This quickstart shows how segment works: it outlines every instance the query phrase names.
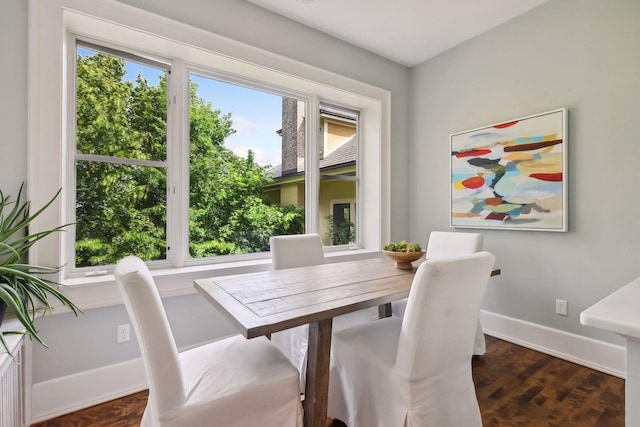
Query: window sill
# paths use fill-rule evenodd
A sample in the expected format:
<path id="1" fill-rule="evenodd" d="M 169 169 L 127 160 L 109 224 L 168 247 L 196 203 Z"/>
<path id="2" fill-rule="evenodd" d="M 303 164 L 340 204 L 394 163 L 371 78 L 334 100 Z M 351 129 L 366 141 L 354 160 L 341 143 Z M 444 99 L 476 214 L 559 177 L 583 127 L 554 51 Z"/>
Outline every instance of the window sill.
<path id="1" fill-rule="evenodd" d="M 161 296 L 167 298 L 196 293 L 192 281 L 203 278 L 263 271 L 271 269 L 271 258 L 264 258 L 255 260 L 194 266 L 170 269 L 160 269 L 151 271 Z M 60 290 L 82 310 L 86 310 L 123 304 L 116 286 L 113 274 L 106 275 L 70 278 L 61 282 Z M 340 262 L 379 257 L 381 252 L 377 250 L 361 249 L 347 249 L 334 252 L 325 252 L 325 258 L 328 263 Z M 56 314 L 70 311 L 64 307 L 56 306 Z"/>

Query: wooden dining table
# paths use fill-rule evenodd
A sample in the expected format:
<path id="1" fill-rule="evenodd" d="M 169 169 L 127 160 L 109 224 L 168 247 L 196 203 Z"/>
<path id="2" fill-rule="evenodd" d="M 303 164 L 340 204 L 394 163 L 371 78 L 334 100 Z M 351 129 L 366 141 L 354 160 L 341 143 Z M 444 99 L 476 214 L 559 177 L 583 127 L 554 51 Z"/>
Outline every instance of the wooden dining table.
<path id="1" fill-rule="evenodd" d="M 422 261 L 415 261 L 413 270 L 396 269 L 394 262 L 386 257 L 360 260 L 208 278 L 196 280 L 194 286 L 203 296 L 223 313 L 247 339 L 264 335 L 268 337 L 273 333 L 308 323 L 309 333 L 304 411 L 304 426 L 309 427 L 326 427 L 332 326 L 332 318 L 356 310 L 379 306 L 379 317 L 391 316 L 390 302 L 408 297 L 416 268 Z M 499 274 L 499 270 L 495 270 L 492 275 Z"/>

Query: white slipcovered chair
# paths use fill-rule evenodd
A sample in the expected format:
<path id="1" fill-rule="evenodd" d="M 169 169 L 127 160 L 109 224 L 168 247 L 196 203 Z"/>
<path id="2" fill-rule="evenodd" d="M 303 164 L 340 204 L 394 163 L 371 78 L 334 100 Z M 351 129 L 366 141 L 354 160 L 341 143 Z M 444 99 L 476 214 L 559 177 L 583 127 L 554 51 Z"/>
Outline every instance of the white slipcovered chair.
<path id="1" fill-rule="evenodd" d="M 318 234 L 301 234 L 295 235 L 272 236 L 270 239 L 270 248 L 272 260 L 272 268 L 275 270 L 298 267 L 325 264 L 325 259 L 321 241 Z"/>
<path id="2" fill-rule="evenodd" d="M 298 372 L 276 347 L 264 337 L 248 340 L 239 335 L 178 353 L 176 345 L 157 288 L 145 263 L 137 257 L 130 256 L 121 260 L 116 266 L 115 273 L 116 282 L 138 338 L 149 386 L 149 398 L 142 420 L 141 426 L 183 427 L 195 426 L 244 427 L 254 425 L 277 427 L 283 426 L 302 427 L 302 411 L 298 389 Z"/>
<path id="3" fill-rule="evenodd" d="M 272 259 L 273 270 L 323 264 L 325 263 L 324 253 L 319 235 L 314 233 L 309 234 L 274 236 L 270 237 L 270 247 Z M 300 391 L 304 394 L 306 375 L 306 369 L 308 342 L 308 324 L 272 334 L 271 340 L 300 371 Z M 372 310 L 365 309 L 335 317 L 333 321 L 332 330 L 335 331 L 374 320 L 377 313 Z"/>
<path id="4" fill-rule="evenodd" d="M 479 233 L 453 232 L 432 231 L 430 235 L 425 254 L 426 259 L 439 259 L 458 256 L 465 255 L 481 251 L 483 244 L 483 235 Z M 479 320 L 478 320 L 474 346 L 474 355 L 484 355 L 486 352 L 486 346 L 484 334 Z M 406 307 L 407 299 L 392 302 L 392 315 L 397 316 L 402 318 Z"/>
<path id="5" fill-rule="evenodd" d="M 471 360 L 478 313 L 489 276 L 494 264 L 494 256 L 486 251 L 460 257 L 425 261 L 418 267 L 408 299 L 405 315 L 402 319 L 395 316 L 336 332 L 333 337 L 333 354 L 329 385 L 328 416 L 344 421 L 350 427 L 419 427 L 426 426 L 449 427 L 479 427 L 482 423 L 471 371 Z"/>

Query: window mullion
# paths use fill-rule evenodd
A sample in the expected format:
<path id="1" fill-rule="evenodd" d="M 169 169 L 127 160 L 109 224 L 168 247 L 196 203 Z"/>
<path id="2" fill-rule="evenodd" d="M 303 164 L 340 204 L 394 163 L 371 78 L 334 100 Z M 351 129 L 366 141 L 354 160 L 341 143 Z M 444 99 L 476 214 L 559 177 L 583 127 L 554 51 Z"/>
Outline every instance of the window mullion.
<path id="1" fill-rule="evenodd" d="M 168 145 L 169 167 L 168 194 L 167 231 L 169 248 L 168 253 L 169 259 L 173 266 L 181 268 L 188 257 L 189 192 L 189 94 L 188 71 L 185 63 L 181 60 L 175 60 L 172 64 L 168 89 Z"/>
<path id="2" fill-rule="evenodd" d="M 144 166 L 155 167 L 163 168 L 167 166 L 167 162 L 163 161 L 146 160 L 142 159 L 128 158 L 122 158 L 118 157 L 76 153 L 75 158 L 76 161 L 81 160 L 115 164 L 126 165 Z"/>

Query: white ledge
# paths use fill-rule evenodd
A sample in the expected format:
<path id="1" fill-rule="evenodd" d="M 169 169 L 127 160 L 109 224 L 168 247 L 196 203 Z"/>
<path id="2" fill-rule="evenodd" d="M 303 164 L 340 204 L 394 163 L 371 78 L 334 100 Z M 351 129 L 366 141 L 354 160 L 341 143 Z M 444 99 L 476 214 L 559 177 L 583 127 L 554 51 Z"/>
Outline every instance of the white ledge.
<path id="1" fill-rule="evenodd" d="M 254 272 L 267 270 L 271 269 L 271 258 L 266 258 L 248 260 L 174 268 L 164 268 L 151 271 L 161 296 L 165 298 L 191 294 L 196 292 L 193 286 L 193 281 L 202 278 Z M 104 274 L 106 275 L 76 277 L 63 280 L 59 289 L 82 310 L 123 304 L 115 284 L 114 274 Z M 379 250 L 357 249 L 348 249 L 325 253 L 325 259 L 329 263 L 378 257 L 382 254 Z M 65 307 L 59 305 L 55 307 L 55 314 L 65 313 L 70 311 Z"/>

